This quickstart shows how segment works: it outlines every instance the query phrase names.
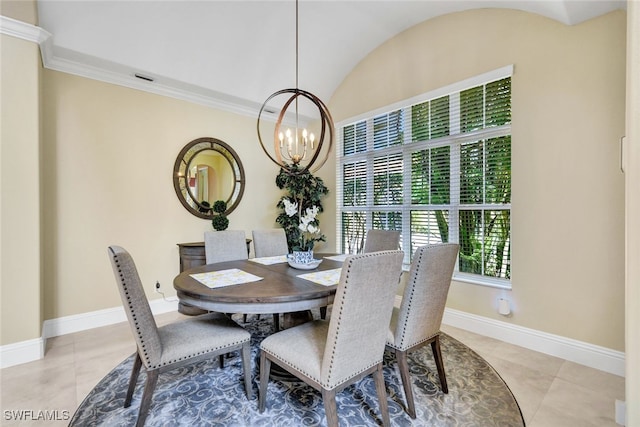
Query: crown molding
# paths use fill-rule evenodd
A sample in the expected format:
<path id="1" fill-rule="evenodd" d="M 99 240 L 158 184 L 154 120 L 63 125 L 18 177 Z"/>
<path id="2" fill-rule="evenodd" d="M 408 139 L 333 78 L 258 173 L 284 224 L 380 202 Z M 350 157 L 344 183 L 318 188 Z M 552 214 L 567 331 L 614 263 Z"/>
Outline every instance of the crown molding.
<path id="1" fill-rule="evenodd" d="M 236 99 L 226 99 L 224 94 L 213 93 L 213 91 L 199 87 L 180 87 L 182 83 L 173 81 L 169 84 L 162 83 L 163 78 L 154 76 L 149 73 L 141 72 L 141 74 L 148 75 L 155 81 L 148 81 L 137 78 L 134 70 L 129 74 L 122 71 L 111 71 L 108 66 L 104 67 L 93 66 L 82 62 L 69 59 L 56 55 L 51 43 L 42 43 L 41 47 L 44 67 L 48 69 L 75 75 L 86 78 L 172 98 L 181 100 L 245 116 L 257 117 L 260 105 L 253 105 L 248 101 Z M 123 68 L 118 66 L 114 64 L 114 68 Z"/>
<path id="2" fill-rule="evenodd" d="M 32 42 L 36 43 L 40 45 L 50 38 L 51 34 L 39 27 L 15 19 L 0 15 L 0 33 Z"/>
<path id="3" fill-rule="evenodd" d="M 207 89 L 151 75 L 155 80 L 151 82 L 135 78 L 136 71 L 126 72 L 123 66 L 106 62 L 100 66 L 88 65 L 85 60 L 75 60 L 56 54 L 62 50 L 54 48 L 52 35 L 42 28 L 11 18 L 0 15 L 0 33 L 38 44 L 40 48 L 42 60 L 44 68 L 121 86 L 189 102 L 249 117 L 257 117 L 260 110 L 261 105 L 250 101 L 237 98 Z M 80 55 L 71 51 L 70 57 Z M 275 117 L 265 119 L 275 121 Z"/>
<path id="4" fill-rule="evenodd" d="M 184 101 L 223 111 L 253 118 L 257 118 L 261 108 L 261 104 L 222 93 L 209 89 L 139 70 L 131 70 L 123 65 L 101 61 L 100 66 L 90 65 L 91 59 L 82 58 L 78 60 L 68 59 L 79 54 L 63 50 L 54 48 L 50 38 L 40 44 L 43 63 L 45 68 L 111 84 Z M 263 113 L 263 120 L 275 122 L 277 118 L 276 113 Z M 303 124 L 311 122 L 312 118 L 303 114 L 299 114 L 299 122 Z M 154 81 L 145 80 L 135 77 L 136 72 L 147 76 Z M 297 122 L 288 114 L 285 120 L 286 124 L 293 124 Z"/>
<path id="5" fill-rule="evenodd" d="M 53 36 L 44 29 L 24 22 L 0 15 L 0 33 L 19 38 L 39 45 L 44 68 L 142 91 L 176 99 L 248 117 L 257 118 L 261 108 L 261 104 L 222 93 L 139 70 L 132 70 L 125 66 L 91 57 L 76 52 L 54 47 Z M 263 120 L 276 122 L 276 113 L 263 113 Z M 304 124 L 313 119 L 301 113 L 299 120 Z M 134 76 L 138 72 L 153 79 L 153 81 L 147 81 Z M 290 123 L 296 122 L 288 116 L 285 122 Z M 100 65 L 91 65 L 96 62 Z"/>

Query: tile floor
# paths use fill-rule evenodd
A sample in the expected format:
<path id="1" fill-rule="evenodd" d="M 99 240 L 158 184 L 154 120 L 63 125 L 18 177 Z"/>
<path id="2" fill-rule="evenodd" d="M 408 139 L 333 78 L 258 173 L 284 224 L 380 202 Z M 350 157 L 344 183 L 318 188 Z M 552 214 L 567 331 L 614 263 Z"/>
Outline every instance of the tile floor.
<path id="1" fill-rule="evenodd" d="M 49 339 L 44 359 L 0 370 L 0 382 L 1 394 L 0 407 L 2 414 L 0 426 L 67 426 L 69 418 L 91 389 L 115 366 L 134 351 L 134 344 L 127 322 L 87 331 L 80 332 Z M 624 400 L 624 378 L 516 346 L 459 329 L 443 325 L 443 331 L 469 346 L 489 362 L 499 373 L 510 387 L 521 407 L 527 426 L 534 427 L 619 426 L 615 422 L 615 399 Z M 33 411 L 33 418 L 41 411 L 57 419 L 52 421 L 16 421 L 12 419 L 18 410 Z M 183 316 L 176 312 L 156 316 L 159 326 Z"/>

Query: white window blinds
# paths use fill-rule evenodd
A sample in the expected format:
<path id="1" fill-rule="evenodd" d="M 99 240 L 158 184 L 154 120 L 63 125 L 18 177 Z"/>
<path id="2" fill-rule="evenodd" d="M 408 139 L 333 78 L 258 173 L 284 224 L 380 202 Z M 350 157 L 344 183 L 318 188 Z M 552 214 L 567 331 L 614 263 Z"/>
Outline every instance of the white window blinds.
<path id="1" fill-rule="evenodd" d="M 407 264 L 418 246 L 442 242 L 457 242 L 461 246 L 456 275 L 477 282 L 508 286 L 511 273 L 510 256 L 511 168 L 511 66 L 394 105 L 338 125 L 339 136 L 337 177 L 338 187 L 338 238 L 343 252 L 354 253 L 362 251 L 367 230 L 371 228 L 401 230 L 401 242 Z"/>

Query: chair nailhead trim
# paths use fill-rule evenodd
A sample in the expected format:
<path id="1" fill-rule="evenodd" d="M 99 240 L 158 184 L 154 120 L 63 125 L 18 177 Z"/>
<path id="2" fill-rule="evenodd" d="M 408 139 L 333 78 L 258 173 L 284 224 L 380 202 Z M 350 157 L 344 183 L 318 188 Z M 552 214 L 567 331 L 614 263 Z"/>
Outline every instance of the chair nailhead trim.
<path id="1" fill-rule="evenodd" d="M 408 297 L 408 301 L 409 309 L 412 305 L 415 293 L 415 286 L 413 285 L 416 281 L 416 277 L 412 277 L 412 282 L 411 291 Z M 419 271 L 421 263 L 423 262 L 424 254 L 427 249 L 421 249 L 419 252 L 419 256 L 416 262 L 416 267 L 415 271 Z M 403 325 L 400 341 L 401 343 L 404 341 L 406 334 L 406 325 Z M 405 346 L 400 346 L 403 347 Z"/>
<path id="2" fill-rule="evenodd" d="M 205 354 L 214 352 L 218 350 L 249 342 L 249 339 L 246 339 L 234 342 L 229 345 L 221 346 L 205 349 L 195 353 L 176 359 L 174 359 L 153 365 L 151 365 L 150 356 L 142 335 L 138 318 L 133 310 L 131 298 L 129 289 L 124 277 L 118 256 L 119 255 L 114 255 L 114 259 L 119 273 L 120 279 L 127 301 L 128 308 L 134 322 L 141 347 L 138 352 L 142 351 L 143 355 L 139 355 L 147 362 L 144 364 L 152 370 L 181 361 Z"/>
<path id="3" fill-rule="evenodd" d="M 144 357 L 146 367 L 151 365 L 150 356 L 147 349 L 142 336 L 140 329 L 139 323 L 136 315 L 133 309 L 132 304 L 129 288 L 126 281 L 120 264 L 120 260 L 118 255 L 114 255 L 114 259 L 118 268 L 119 275 L 124 292 L 126 296 L 128 309 L 134 322 L 141 347 L 138 352 L 142 351 L 142 355 L 139 356 Z"/>

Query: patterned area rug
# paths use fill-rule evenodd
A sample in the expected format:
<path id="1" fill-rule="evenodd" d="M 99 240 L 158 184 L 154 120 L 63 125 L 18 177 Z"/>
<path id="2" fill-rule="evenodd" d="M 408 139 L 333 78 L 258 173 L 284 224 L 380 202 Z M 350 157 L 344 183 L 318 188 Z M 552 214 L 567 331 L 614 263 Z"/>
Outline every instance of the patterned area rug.
<path id="1" fill-rule="evenodd" d="M 237 353 L 226 359 L 224 369 L 219 368 L 217 358 L 161 374 L 153 398 L 145 426 L 326 426 L 324 409 L 320 393 L 301 382 L 269 381 L 265 412 L 260 414 L 257 409 L 259 353 L 259 343 L 272 331 L 272 316 L 262 316 L 260 320 L 250 315 L 245 327 L 252 333 L 253 400 L 247 401 L 242 378 L 240 357 Z M 413 420 L 406 414 L 404 394 L 394 357 L 385 355 L 384 373 L 392 426 L 524 426 L 521 411 L 509 388 L 489 364 L 469 348 L 443 333 L 441 343 L 449 390 L 448 394 L 442 394 L 430 346 L 426 346 L 410 355 L 409 360 L 418 419 Z M 89 394 L 81 404 L 70 422 L 70 426 L 129 426 L 135 424 L 146 374 L 141 372 L 131 406 L 125 410 L 123 406 L 133 360 L 132 355 L 114 368 Z M 337 394 L 338 417 L 342 426 L 361 426 L 380 425 L 381 421 L 373 378 L 369 376 Z M 242 324 L 242 316 L 233 318 Z"/>

